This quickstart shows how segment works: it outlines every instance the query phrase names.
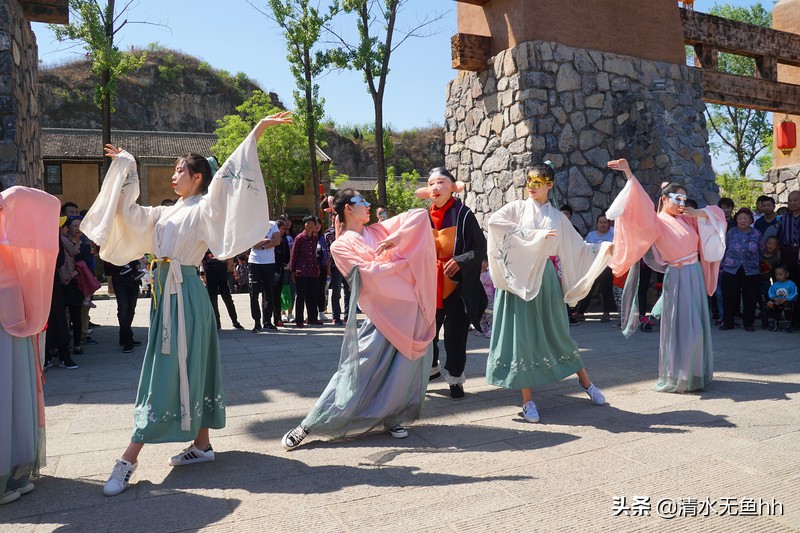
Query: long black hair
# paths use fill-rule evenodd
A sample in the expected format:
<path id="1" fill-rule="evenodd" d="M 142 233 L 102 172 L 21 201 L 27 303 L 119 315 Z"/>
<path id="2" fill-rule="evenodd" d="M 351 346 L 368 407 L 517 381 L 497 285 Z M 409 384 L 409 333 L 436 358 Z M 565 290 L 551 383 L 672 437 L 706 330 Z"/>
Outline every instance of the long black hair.
<path id="1" fill-rule="evenodd" d="M 358 196 L 358 194 L 353 188 L 347 188 L 339 191 L 334 198 L 333 205 L 335 211 L 338 217 L 338 221 L 343 224 L 345 221 L 345 207 L 351 202 L 354 197 Z"/>

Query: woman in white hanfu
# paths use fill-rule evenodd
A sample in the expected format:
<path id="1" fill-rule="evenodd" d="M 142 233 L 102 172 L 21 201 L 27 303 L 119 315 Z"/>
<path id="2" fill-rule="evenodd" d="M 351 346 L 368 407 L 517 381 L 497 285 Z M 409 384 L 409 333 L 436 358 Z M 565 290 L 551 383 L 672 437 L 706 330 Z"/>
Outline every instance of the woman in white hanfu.
<path id="1" fill-rule="evenodd" d="M 131 442 L 104 487 L 104 494 L 111 496 L 124 491 L 137 465 L 137 458 L 144 444 L 194 440 L 190 446 L 169 461 L 174 466 L 210 461 L 215 458 L 209 437 L 209 428 L 218 429 L 225 426 L 225 399 L 221 383 L 220 357 L 215 317 L 206 291 L 195 270 L 208 248 L 221 260 L 241 253 L 263 238 L 269 223 L 267 196 L 257 154 L 257 141 L 268 126 L 291 123 L 290 113 L 286 112 L 264 118 L 213 176 L 208 160 L 193 153 L 177 160 L 172 185 L 180 200 L 173 206 L 145 207 L 135 204 L 140 192 L 135 158 L 126 151 L 108 145 L 105 154 L 114 159 L 97 199 L 82 222 L 82 231 L 100 247 L 100 256 L 112 264 L 123 265 L 152 251 L 158 265 L 153 285 L 153 301 L 148 339 L 134 412 L 134 427 Z"/>
<path id="2" fill-rule="evenodd" d="M 493 323 L 486 374 L 487 383 L 505 388 L 522 390 L 523 418 L 530 422 L 539 422 L 539 415 L 532 397 L 532 389 L 577 374 L 581 385 L 594 404 L 603 405 L 605 401 L 603 394 L 591 381 L 585 369 L 576 344 L 570 336 L 568 318 L 564 303 L 573 306 L 589 293 L 595 280 L 609 262 L 610 242 L 591 244 L 584 242 L 565 215 L 548 202 L 548 194 L 553 187 L 554 171 L 549 165 L 536 165 L 528 172 L 527 183 L 528 199 L 511 202 L 489 217 L 489 270 L 497 291 L 494 300 Z M 550 256 L 558 257 L 562 266 L 562 276 L 560 284 Z"/>

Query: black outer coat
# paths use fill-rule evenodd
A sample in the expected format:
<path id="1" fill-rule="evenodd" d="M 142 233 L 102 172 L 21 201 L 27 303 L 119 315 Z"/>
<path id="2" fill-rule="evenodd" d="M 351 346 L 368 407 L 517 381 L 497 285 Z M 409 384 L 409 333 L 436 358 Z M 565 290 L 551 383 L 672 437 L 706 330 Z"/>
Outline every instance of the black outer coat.
<path id="1" fill-rule="evenodd" d="M 481 318 L 488 305 L 488 299 L 480 279 L 482 261 L 487 258 L 487 241 L 474 213 L 457 198 L 444 219 L 451 221 L 451 228 L 455 220 L 456 232 L 455 247 L 453 253 L 453 258 L 461 269 L 451 279 L 458 284 L 456 291 L 463 301 L 468 319 L 478 330 Z"/>

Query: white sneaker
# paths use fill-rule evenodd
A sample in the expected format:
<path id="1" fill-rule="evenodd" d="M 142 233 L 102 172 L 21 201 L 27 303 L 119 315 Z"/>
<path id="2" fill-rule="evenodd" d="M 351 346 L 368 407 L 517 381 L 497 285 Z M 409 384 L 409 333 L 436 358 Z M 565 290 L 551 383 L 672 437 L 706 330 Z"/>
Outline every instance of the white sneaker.
<path id="1" fill-rule="evenodd" d="M 171 457 L 169 461 L 170 465 L 175 466 L 179 466 L 205 462 L 210 462 L 215 460 L 215 455 L 213 449 L 209 446 L 208 450 L 202 450 L 192 443 L 190 446 L 185 449 L 179 454 Z"/>
<path id="2" fill-rule="evenodd" d="M 583 388 L 584 390 L 589 396 L 592 402 L 597 405 L 603 405 L 607 402 L 602 392 L 592 382 L 588 388 Z"/>
<path id="3" fill-rule="evenodd" d="M 294 313 L 288 313 L 287 316 L 287 322 L 293 322 L 295 318 L 293 314 Z"/>
<path id="4" fill-rule="evenodd" d="M 319 312 L 318 316 L 318 320 L 321 321 L 326 322 L 330 320 L 328 316 L 323 312 Z"/>
<path id="5" fill-rule="evenodd" d="M 113 471 L 104 486 L 103 491 L 106 496 L 112 496 L 122 493 L 127 487 L 131 477 L 139 463 L 131 463 L 122 459 L 117 459 Z"/>
<path id="6" fill-rule="evenodd" d="M 1 494 L 0 495 L 0 505 L 4 505 L 15 501 L 21 497 L 20 493 L 16 490 L 8 490 Z"/>
<path id="7" fill-rule="evenodd" d="M 540 419 L 537 409 L 533 401 L 529 401 L 524 404 L 523 409 L 523 418 L 527 421 L 533 423 L 539 423 Z"/>
<path id="8" fill-rule="evenodd" d="M 284 435 L 281 442 L 285 450 L 290 450 L 297 447 L 304 439 L 308 434 L 304 428 L 300 424 L 297 427 L 291 430 Z"/>
<path id="9" fill-rule="evenodd" d="M 386 426 L 386 428 L 390 433 L 393 438 L 400 439 L 406 438 L 409 434 L 407 429 L 399 424 L 394 426 Z"/>

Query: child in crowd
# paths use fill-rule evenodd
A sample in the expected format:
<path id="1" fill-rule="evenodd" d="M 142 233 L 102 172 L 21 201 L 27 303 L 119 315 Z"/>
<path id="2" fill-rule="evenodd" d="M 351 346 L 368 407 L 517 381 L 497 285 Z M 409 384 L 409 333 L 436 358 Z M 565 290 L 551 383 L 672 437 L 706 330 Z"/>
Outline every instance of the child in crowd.
<path id="1" fill-rule="evenodd" d="M 486 310 L 484 312 L 480 321 L 480 330 L 476 330 L 476 335 L 491 338 L 492 328 L 493 306 L 495 292 L 495 288 L 489 272 L 488 260 L 484 259 L 481 265 L 481 270 L 480 279 L 487 296 L 488 302 Z"/>
<path id="2" fill-rule="evenodd" d="M 764 245 L 764 253 L 761 258 L 759 266 L 760 274 L 760 296 L 761 308 L 762 326 L 765 330 L 768 325 L 768 320 L 766 304 L 770 299 L 768 294 L 772 280 L 774 276 L 774 268 L 778 265 L 780 260 L 779 251 L 779 239 L 775 236 L 771 236 L 766 239 Z"/>
<path id="3" fill-rule="evenodd" d="M 786 319 L 786 323 L 784 327 L 784 333 L 791 333 L 792 309 L 797 300 L 798 292 L 797 286 L 793 281 L 789 280 L 789 273 L 788 268 L 784 265 L 777 265 L 774 270 L 774 276 L 775 280 L 769 289 L 768 296 L 769 299 L 766 305 L 769 318 L 769 330 L 774 332 L 778 330 L 781 313 L 785 311 Z"/>

